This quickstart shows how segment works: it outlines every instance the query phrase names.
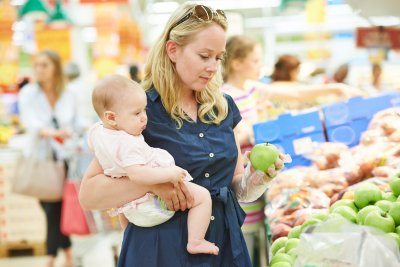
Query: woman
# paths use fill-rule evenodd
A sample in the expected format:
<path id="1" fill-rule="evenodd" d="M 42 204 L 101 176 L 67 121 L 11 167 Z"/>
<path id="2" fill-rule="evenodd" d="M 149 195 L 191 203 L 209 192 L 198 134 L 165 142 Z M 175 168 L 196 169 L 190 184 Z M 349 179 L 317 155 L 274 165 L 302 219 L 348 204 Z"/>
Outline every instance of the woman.
<path id="1" fill-rule="evenodd" d="M 76 111 L 75 100 L 73 96 L 70 92 L 65 90 L 63 74 L 61 62 L 59 55 L 55 52 L 50 50 L 44 50 L 37 55 L 34 61 L 33 69 L 36 82 L 27 85 L 23 87 L 19 95 L 19 106 L 21 123 L 32 138 L 37 139 L 45 139 L 49 141 L 55 158 L 59 160 L 65 159 L 66 154 L 62 144 L 67 139 L 71 137 L 72 129 L 75 125 L 76 117 Z M 46 240 L 47 250 L 47 267 L 53 267 L 58 248 L 64 249 L 65 259 L 64 267 L 72 266 L 72 261 L 71 242 L 69 237 L 61 233 L 60 226 L 62 202 L 45 202 L 41 201 L 40 203 L 45 213 L 47 222 L 47 236 Z M 48 147 L 40 147 L 44 150 Z M 34 153 L 41 153 L 39 150 Z"/>
<path id="2" fill-rule="evenodd" d="M 212 196 L 213 207 L 210 226 L 207 233 L 206 238 L 220 247 L 219 256 L 205 255 L 191 255 L 186 252 L 187 234 L 187 213 L 186 208 L 191 206 L 192 198 L 183 184 L 174 188 L 172 183 L 149 187 L 138 185 L 126 179 L 112 179 L 102 175 L 103 171 L 98 162 L 93 161 L 89 167 L 81 185 L 80 200 L 84 207 L 92 209 L 103 209 L 121 205 L 134 197 L 139 197 L 150 191 L 162 198 L 170 209 L 178 211 L 170 220 L 156 227 L 144 228 L 129 224 L 125 231 L 119 262 L 120 267 L 144 266 L 149 267 L 161 266 L 167 267 L 208 266 L 251 267 L 250 260 L 240 228 L 244 215 L 238 204 L 237 199 L 252 201 L 264 192 L 269 180 L 282 166 L 282 160 L 277 160 L 275 167 L 270 169 L 268 175 L 243 167 L 243 159 L 235 138 L 234 128 L 240 120 L 240 115 L 232 99 L 221 92 L 220 62 L 225 52 L 227 22 L 223 12 L 202 5 L 184 4 L 172 15 L 159 39 L 152 49 L 145 71 L 143 85 L 147 94 L 147 105 L 148 125 L 143 134 L 146 141 L 152 146 L 166 149 L 175 159 L 177 165 L 188 170 L 196 183 L 208 189 Z"/>

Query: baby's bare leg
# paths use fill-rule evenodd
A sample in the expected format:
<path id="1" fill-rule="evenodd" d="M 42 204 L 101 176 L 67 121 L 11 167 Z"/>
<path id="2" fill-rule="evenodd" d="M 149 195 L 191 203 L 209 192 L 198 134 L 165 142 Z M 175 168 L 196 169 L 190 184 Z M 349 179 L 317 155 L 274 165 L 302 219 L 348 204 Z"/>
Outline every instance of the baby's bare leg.
<path id="1" fill-rule="evenodd" d="M 193 207 L 189 210 L 188 219 L 188 240 L 187 249 L 189 253 L 193 254 L 197 254 L 201 253 L 218 255 L 219 250 L 217 246 L 210 242 L 205 240 L 205 235 L 209 225 L 211 217 L 212 203 L 210 195 L 208 190 L 196 184 L 189 182 L 185 182 L 188 189 L 194 197 L 194 202 Z"/>

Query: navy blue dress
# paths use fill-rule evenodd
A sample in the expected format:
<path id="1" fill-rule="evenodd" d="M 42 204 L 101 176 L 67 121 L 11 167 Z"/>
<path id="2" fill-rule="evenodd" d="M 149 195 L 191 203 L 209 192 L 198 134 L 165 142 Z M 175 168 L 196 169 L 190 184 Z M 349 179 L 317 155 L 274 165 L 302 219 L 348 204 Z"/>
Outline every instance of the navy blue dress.
<path id="1" fill-rule="evenodd" d="M 166 112 L 157 91 L 153 89 L 147 93 L 148 103 L 148 123 L 147 128 L 143 134 L 146 141 L 150 146 L 164 149 L 171 153 L 177 165 L 187 170 L 194 177 L 194 182 L 208 189 L 212 197 L 212 215 L 209 228 L 206 235 L 206 240 L 216 243 L 220 250 L 218 256 L 203 254 L 192 255 L 187 252 L 186 247 L 188 238 L 187 227 L 187 211 L 175 213 L 174 217 L 162 224 L 151 228 L 144 228 L 129 224 L 125 231 L 118 266 L 123 267 L 238 267 L 251 267 L 251 263 L 242 233 L 240 228 L 243 222 L 245 215 L 231 189 L 231 185 L 238 155 L 233 129 L 241 119 L 239 111 L 231 97 L 226 95 L 229 109 L 227 117 L 220 125 L 206 124 L 199 121 L 195 123 L 184 122 L 181 128 L 177 129 L 175 123 Z"/>

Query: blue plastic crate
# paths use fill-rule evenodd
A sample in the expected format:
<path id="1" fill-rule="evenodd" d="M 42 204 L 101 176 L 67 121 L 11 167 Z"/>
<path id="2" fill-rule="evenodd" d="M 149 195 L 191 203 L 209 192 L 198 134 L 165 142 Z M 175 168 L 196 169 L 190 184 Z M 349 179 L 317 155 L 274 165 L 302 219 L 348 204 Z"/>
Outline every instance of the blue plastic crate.
<path id="1" fill-rule="evenodd" d="M 292 157 L 292 162 L 290 163 L 285 164 L 285 168 L 288 169 L 298 166 L 310 166 L 312 162 L 308 159 L 302 156 L 296 156 Z"/>
<path id="2" fill-rule="evenodd" d="M 255 141 L 257 143 L 280 141 L 285 139 L 288 137 L 293 137 L 306 136 L 312 133 L 317 132 L 323 132 L 323 128 L 318 111 L 312 111 L 314 112 L 302 113 L 295 115 L 288 113 L 280 115 L 278 118 L 264 122 L 253 125 L 253 129 Z"/>
<path id="3" fill-rule="evenodd" d="M 327 128 L 327 137 L 329 142 L 338 142 L 346 144 L 350 147 L 354 146 L 358 144 L 362 133 L 367 129 L 369 122 L 367 118 L 357 120 L 344 124 L 333 127 Z"/>
<path id="4" fill-rule="evenodd" d="M 318 133 L 322 133 L 323 131 L 323 127 L 319 113 L 319 111 L 312 111 L 314 112 L 303 113 L 296 115 L 292 116 L 292 121 L 296 126 L 296 135 L 297 137 L 308 136 L 311 134 Z"/>

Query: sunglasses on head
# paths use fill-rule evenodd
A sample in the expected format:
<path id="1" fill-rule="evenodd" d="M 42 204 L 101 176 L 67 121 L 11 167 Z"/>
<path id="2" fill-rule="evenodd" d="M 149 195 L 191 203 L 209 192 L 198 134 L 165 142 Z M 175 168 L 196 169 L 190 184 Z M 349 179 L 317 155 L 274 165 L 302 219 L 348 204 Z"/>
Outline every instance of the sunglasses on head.
<path id="1" fill-rule="evenodd" d="M 202 5 L 197 5 L 192 8 L 191 8 L 189 12 L 172 26 L 171 30 L 189 19 L 193 16 L 202 22 L 205 22 L 213 20 L 214 16 L 220 16 L 224 19 L 226 20 L 226 16 L 224 11 L 218 9 L 214 11 L 214 10 L 206 6 Z"/>

